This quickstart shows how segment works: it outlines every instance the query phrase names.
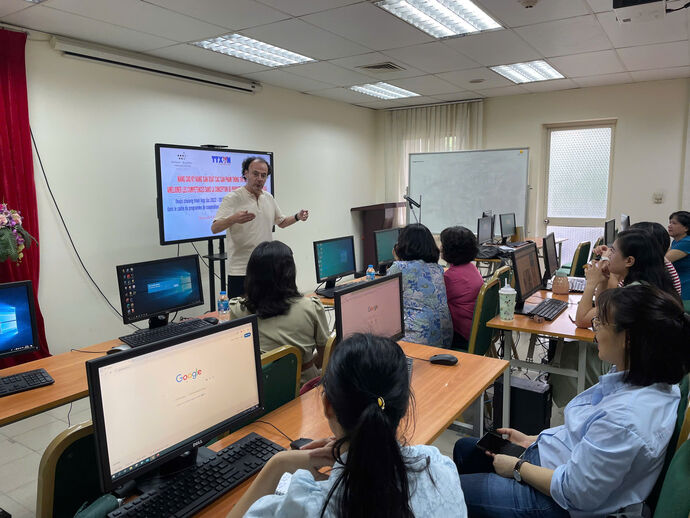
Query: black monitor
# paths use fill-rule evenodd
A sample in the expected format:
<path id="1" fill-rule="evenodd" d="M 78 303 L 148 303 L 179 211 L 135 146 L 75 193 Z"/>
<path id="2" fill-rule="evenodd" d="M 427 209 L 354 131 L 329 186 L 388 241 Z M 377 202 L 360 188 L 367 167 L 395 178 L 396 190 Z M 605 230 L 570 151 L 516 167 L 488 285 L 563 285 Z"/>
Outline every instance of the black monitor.
<path id="1" fill-rule="evenodd" d="M 33 289 L 31 281 L 20 281 L 0 284 L 0 358 L 19 355 L 34 351 L 39 350 L 39 341 L 36 320 Z"/>
<path id="2" fill-rule="evenodd" d="M 257 323 L 254 315 L 170 339 L 88 361 L 86 368 L 97 455 L 97 462 L 102 491 L 108 492 L 127 481 L 157 470 L 162 477 L 198 460 L 199 446 L 225 431 L 237 428 L 261 415 L 264 409 L 263 384 Z"/>
<path id="3" fill-rule="evenodd" d="M 504 244 L 505 241 L 516 233 L 516 222 L 515 213 L 508 213 L 504 214 L 500 214 L 499 219 L 501 231 L 501 236 L 503 239 Z"/>
<path id="4" fill-rule="evenodd" d="M 166 322 L 168 313 L 204 304 L 198 254 L 144 262 L 121 265 L 116 267 L 124 323 L 128 324 L 148 318 L 151 328 Z"/>
<path id="5" fill-rule="evenodd" d="M 384 274 L 386 269 L 394 260 L 393 253 L 393 249 L 397 243 L 397 241 L 401 228 L 392 228 L 389 229 L 374 231 L 374 242 L 376 262 L 380 273 Z"/>
<path id="6" fill-rule="evenodd" d="M 313 242 L 317 282 L 321 283 L 326 281 L 325 289 L 331 289 L 335 287 L 335 283 L 338 278 L 355 273 L 356 269 L 355 263 L 354 244 L 354 239 L 352 235 L 343 237 Z"/>
<path id="7" fill-rule="evenodd" d="M 517 292 L 516 299 L 516 312 L 527 313 L 533 308 L 527 308 L 525 302 L 531 295 L 542 289 L 542 277 L 538 257 L 536 244 L 531 242 L 526 245 L 516 248 L 511 251 L 513 269 L 515 280 L 515 288 Z"/>
<path id="8" fill-rule="evenodd" d="M 615 225 L 616 221 L 613 219 L 605 222 L 604 233 L 604 244 L 609 247 L 612 246 L 616 236 Z"/>
<path id="9" fill-rule="evenodd" d="M 380 336 L 384 336 L 396 341 L 404 337 L 404 319 L 402 297 L 402 273 L 397 273 L 366 282 L 353 283 L 351 287 L 335 292 L 334 300 L 337 342 L 341 341 L 355 333 L 369 333 Z"/>
<path id="10" fill-rule="evenodd" d="M 489 215 L 478 219 L 477 234 L 477 240 L 479 245 L 492 241 L 493 236 L 492 219 Z"/>
<path id="11" fill-rule="evenodd" d="M 543 255 L 545 271 L 544 276 L 544 281 L 546 282 L 554 276 L 559 267 L 558 262 L 555 237 L 553 231 L 543 238 Z"/>
<path id="12" fill-rule="evenodd" d="M 496 216 L 491 209 L 482 213 L 482 217 L 487 217 L 491 218 L 491 235 L 492 239 L 495 234 L 495 228 Z"/>
<path id="13" fill-rule="evenodd" d="M 626 214 L 622 213 L 621 216 L 621 225 L 620 230 L 623 231 L 627 231 L 630 226 L 630 216 Z"/>

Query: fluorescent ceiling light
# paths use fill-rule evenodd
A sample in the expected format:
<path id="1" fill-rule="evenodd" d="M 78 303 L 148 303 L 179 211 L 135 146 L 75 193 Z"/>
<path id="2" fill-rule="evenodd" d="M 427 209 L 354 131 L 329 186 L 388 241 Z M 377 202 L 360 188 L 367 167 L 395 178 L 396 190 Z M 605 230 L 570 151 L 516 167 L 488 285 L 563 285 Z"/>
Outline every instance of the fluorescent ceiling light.
<path id="1" fill-rule="evenodd" d="M 44 1 L 45 0 L 25 0 L 26 2 L 38 4 Z"/>
<path id="2" fill-rule="evenodd" d="M 564 78 L 565 77 L 552 67 L 546 62 L 542 60 L 490 67 L 494 71 L 505 77 L 515 83 L 524 83 Z"/>
<path id="3" fill-rule="evenodd" d="M 392 99 L 404 98 L 417 96 L 421 95 L 407 90 L 406 90 L 384 82 L 379 82 L 379 83 L 354 86 L 350 87 L 350 89 L 364 94 L 387 100 Z"/>
<path id="4" fill-rule="evenodd" d="M 374 3 L 380 7 L 409 23 L 435 37 L 440 38 L 501 28 L 499 24 L 470 0 L 382 0 Z"/>
<path id="5" fill-rule="evenodd" d="M 221 53 L 257 63 L 271 67 L 276 67 L 309 62 L 314 61 L 314 59 L 238 34 L 229 34 L 210 39 L 192 43 L 192 45 L 198 46 L 212 51 Z"/>

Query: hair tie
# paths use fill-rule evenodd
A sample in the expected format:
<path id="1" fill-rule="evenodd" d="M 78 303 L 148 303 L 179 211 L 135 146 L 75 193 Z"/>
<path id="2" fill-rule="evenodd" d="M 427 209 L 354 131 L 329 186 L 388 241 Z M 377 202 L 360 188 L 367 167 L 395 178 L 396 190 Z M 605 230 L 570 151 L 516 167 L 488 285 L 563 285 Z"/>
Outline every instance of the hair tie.
<path id="1" fill-rule="evenodd" d="M 382 397 L 378 397 L 377 399 L 377 403 L 379 407 L 382 411 L 385 410 L 385 401 Z"/>

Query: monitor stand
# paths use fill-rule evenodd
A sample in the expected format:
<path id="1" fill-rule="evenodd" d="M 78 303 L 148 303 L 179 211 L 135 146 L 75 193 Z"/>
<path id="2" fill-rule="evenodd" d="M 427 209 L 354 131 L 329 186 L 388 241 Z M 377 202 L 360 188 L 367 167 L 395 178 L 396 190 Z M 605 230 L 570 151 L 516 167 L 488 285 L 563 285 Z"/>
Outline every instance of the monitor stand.
<path id="1" fill-rule="evenodd" d="M 167 482 L 176 475 L 195 465 L 199 466 L 206 460 L 216 457 L 216 453 L 209 449 L 203 446 L 199 446 L 187 451 L 165 463 L 159 468 L 151 472 L 144 475 L 136 480 L 136 484 L 137 490 L 143 493 L 160 487 L 163 483 Z"/>
<path id="2" fill-rule="evenodd" d="M 514 312 L 516 314 L 530 316 L 533 310 L 539 305 L 537 304 L 529 304 L 524 303 L 520 304 L 516 304 L 516 306 Z"/>
<path id="3" fill-rule="evenodd" d="M 332 292 L 335 289 L 336 281 L 336 279 L 331 279 L 326 281 L 326 283 L 324 287 L 315 291 L 317 295 L 329 297 L 333 297 L 332 296 Z M 329 290 L 331 293 L 327 294 Z"/>
<path id="4" fill-rule="evenodd" d="M 505 237 L 502 237 L 501 241 L 501 245 L 505 246 L 507 243 L 507 239 L 509 238 Z"/>

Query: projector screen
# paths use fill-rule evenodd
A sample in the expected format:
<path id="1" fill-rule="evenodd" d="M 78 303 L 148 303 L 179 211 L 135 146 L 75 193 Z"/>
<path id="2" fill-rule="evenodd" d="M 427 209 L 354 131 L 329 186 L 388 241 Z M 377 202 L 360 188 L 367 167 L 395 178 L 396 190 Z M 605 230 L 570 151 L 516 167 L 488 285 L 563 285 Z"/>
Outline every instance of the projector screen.
<path id="1" fill-rule="evenodd" d="M 217 210 L 224 196 L 245 184 L 242 174 L 242 163 L 247 157 L 256 156 L 265 159 L 271 166 L 272 172 L 263 189 L 274 195 L 273 152 L 262 151 L 217 149 L 189 146 L 162 144 L 155 144 L 155 151 L 157 182 L 157 197 L 160 243 L 163 245 L 225 237 L 224 231 L 214 235 L 210 228 Z"/>

